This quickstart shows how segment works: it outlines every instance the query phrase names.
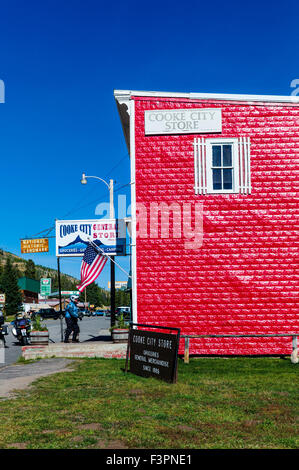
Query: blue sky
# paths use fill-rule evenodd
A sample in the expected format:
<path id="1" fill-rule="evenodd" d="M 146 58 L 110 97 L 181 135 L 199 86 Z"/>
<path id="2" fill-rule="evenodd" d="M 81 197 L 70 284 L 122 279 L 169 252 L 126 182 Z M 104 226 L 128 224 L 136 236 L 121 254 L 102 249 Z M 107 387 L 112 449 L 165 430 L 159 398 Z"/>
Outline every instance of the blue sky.
<path id="1" fill-rule="evenodd" d="M 194 1 L 108 2 L 91 0 L 37 1 L 8 1 L 2 2 L 0 16 L 0 79 L 4 80 L 6 88 L 6 103 L 0 104 L 1 216 L 0 247 L 20 255 L 20 238 L 33 235 L 53 225 L 56 218 L 81 219 L 94 218 L 97 203 L 108 201 L 108 192 L 104 184 L 89 180 L 87 187 L 80 184 L 82 171 L 107 179 L 114 178 L 118 188 L 129 183 L 129 159 L 113 95 L 113 89 L 152 90 L 190 92 L 273 94 L 290 95 L 290 82 L 299 77 L 298 44 L 298 2 L 206 2 Z M 56 267 L 54 239 L 50 239 L 50 254 L 23 256 L 45 266 Z M 62 260 L 62 271 L 79 276 L 80 260 L 72 258 Z M 106 288 L 109 277 L 108 263 L 97 283 Z M 114 195 L 125 194 L 129 205 L 129 186 L 125 186 Z M 123 267 L 128 270 L 128 259 L 118 258 Z M 117 269 L 116 280 L 125 280 L 125 275 Z"/>

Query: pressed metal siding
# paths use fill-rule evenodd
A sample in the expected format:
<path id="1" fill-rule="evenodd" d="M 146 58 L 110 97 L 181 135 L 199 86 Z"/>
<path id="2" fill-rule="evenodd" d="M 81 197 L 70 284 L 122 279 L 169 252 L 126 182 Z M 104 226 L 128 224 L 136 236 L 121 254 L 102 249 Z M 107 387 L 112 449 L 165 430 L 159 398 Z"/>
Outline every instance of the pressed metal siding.
<path id="1" fill-rule="evenodd" d="M 211 101 L 135 97 L 136 201 L 144 204 L 148 209 L 151 202 L 165 203 L 202 202 L 204 209 L 203 227 L 204 235 L 202 247 L 196 250 L 187 250 L 184 245 L 185 240 L 176 238 L 164 239 L 137 238 L 137 305 L 139 322 L 158 325 L 181 327 L 181 334 L 234 334 L 299 332 L 297 263 L 298 249 L 298 239 L 295 230 L 298 213 L 299 105 L 259 103 L 252 104 Z M 204 137 L 250 137 L 251 147 L 251 177 L 252 193 L 248 195 L 234 194 L 196 195 L 194 189 L 194 166 L 193 145 L 194 137 L 202 137 L 200 134 L 151 136 L 144 136 L 144 110 L 178 108 L 222 107 L 223 134 L 209 134 Z M 190 354 L 286 354 L 291 352 L 290 339 L 285 338 L 245 339 L 222 338 L 191 340 Z"/>

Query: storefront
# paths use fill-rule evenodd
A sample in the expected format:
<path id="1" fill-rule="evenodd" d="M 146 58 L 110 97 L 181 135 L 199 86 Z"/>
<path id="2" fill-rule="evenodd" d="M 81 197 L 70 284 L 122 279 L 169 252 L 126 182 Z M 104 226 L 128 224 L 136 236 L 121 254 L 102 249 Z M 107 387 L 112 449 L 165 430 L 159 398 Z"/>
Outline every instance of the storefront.
<path id="1" fill-rule="evenodd" d="M 22 293 L 23 303 L 36 304 L 38 304 L 38 298 L 40 290 L 40 282 L 36 280 L 25 277 L 22 277 L 18 279 L 18 286 Z"/>
<path id="2" fill-rule="evenodd" d="M 295 220 L 298 213 L 298 176 L 299 138 L 299 98 L 294 96 L 220 95 L 213 94 L 119 91 L 114 93 L 131 160 L 132 264 L 132 294 L 134 322 L 182 328 L 181 334 L 270 334 L 298 332 L 299 323 Z M 290 340 L 286 338 L 203 338 L 192 341 L 190 354 L 287 354 L 290 350 Z"/>

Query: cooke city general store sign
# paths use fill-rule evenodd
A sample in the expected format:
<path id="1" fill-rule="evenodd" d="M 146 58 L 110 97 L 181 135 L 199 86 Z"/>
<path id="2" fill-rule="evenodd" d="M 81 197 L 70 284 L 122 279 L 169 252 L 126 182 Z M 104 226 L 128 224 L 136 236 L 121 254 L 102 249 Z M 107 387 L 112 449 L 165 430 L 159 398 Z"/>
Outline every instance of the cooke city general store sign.
<path id="1" fill-rule="evenodd" d="M 200 133 L 221 132 L 222 128 L 222 118 L 221 109 L 217 108 L 208 108 L 204 109 L 175 109 L 163 111 L 145 111 L 145 135 L 164 134 Z"/>
<path id="2" fill-rule="evenodd" d="M 130 324 L 129 337 L 125 371 L 128 371 L 128 360 L 130 355 L 130 372 L 145 377 L 155 377 L 170 382 L 176 382 L 177 378 L 177 357 L 180 334 L 180 330 L 176 328 L 158 327 L 151 325 L 146 325 Z M 145 329 L 137 330 L 136 327 L 147 328 Z M 152 328 L 161 331 L 151 331 Z"/>
<path id="3" fill-rule="evenodd" d="M 82 256 L 90 240 L 96 244 L 106 253 L 120 255 L 125 255 L 126 243 L 126 228 L 124 220 L 106 219 L 91 219 L 87 220 L 56 220 L 56 256 Z"/>

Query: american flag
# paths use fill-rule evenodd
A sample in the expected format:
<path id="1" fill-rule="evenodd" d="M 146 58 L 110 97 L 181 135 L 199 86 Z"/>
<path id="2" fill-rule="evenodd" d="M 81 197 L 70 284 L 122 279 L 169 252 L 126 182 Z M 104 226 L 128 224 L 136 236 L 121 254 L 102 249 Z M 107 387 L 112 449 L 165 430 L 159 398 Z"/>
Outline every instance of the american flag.
<path id="1" fill-rule="evenodd" d="M 99 276 L 105 265 L 107 261 L 107 256 L 102 255 L 102 254 L 97 252 L 97 250 L 93 247 L 91 243 L 89 243 L 84 253 L 83 259 L 81 265 L 81 284 L 76 287 L 81 292 Z"/>

